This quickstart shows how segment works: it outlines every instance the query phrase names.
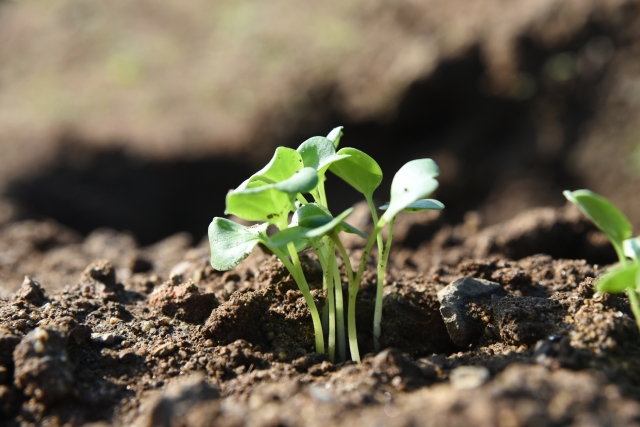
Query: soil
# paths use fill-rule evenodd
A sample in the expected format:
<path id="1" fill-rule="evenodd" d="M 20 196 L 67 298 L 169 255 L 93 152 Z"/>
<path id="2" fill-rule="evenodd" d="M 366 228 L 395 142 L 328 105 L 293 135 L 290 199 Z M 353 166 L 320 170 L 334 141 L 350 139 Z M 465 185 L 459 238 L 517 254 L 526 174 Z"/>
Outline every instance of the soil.
<path id="1" fill-rule="evenodd" d="M 375 287 L 375 267 L 371 262 L 358 298 L 357 315 L 362 363 L 330 361 L 327 355 L 316 355 L 309 311 L 293 280 L 277 259 L 259 248 L 239 266 L 228 272 L 217 272 L 209 266 L 207 241 L 191 249 L 178 235 L 150 248 L 138 248 L 127 235 L 105 230 L 83 239 L 56 223 L 18 222 L 1 229 L 6 256 L 16 257 L 0 271 L 6 283 L 15 283 L 13 291 L 0 300 L 0 407 L 4 426 L 47 425 L 225 426 L 404 425 L 429 426 L 640 425 L 640 336 L 625 296 L 594 294 L 594 281 L 606 268 L 595 260 L 611 261 L 611 248 L 572 206 L 529 211 L 506 223 L 481 229 L 472 221 L 438 230 L 434 238 L 414 249 L 407 245 L 412 235 L 439 222 L 433 214 L 406 215 L 398 219 L 398 234 L 384 291 L 382 352 L 372 352 L 371 326 Z M 466 343 L 453 338 L 437 295 L 461 278 L 472 278 L 491 285 L 492 292 L 461 300 L 459 315 L 470 325 Z M 318 262 L 306 255 L 302 261 L 318 305 L 324 303 Z M 538 254 L 545 247 L 562 254 L 578 247 L 593 261 Z M 362 241 L 346 239 L 352 261 L 360 258 Z M 17 278 L 34 266 L 38 262 L 38 276 Z M 113 258 L 84 261 L 96 254 L 111 254 Z M 36 240 L 27 230 L 44 230 Z"/>

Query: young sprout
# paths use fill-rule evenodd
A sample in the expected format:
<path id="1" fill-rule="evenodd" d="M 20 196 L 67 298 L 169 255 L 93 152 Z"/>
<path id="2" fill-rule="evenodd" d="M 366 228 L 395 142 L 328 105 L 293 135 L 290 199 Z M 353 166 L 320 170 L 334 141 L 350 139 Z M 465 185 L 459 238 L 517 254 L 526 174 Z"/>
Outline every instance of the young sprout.
<path id="1" fill-rule="evenodd" d="M 323 284 L 327 294 L 329 312 L 329 349 L 332 359 L 335 351 L 336 323 L 338 331 L 338 348 L 341 358 L 346 360 L 346 347 L 344 336 L 344 321 L 341 283 L 335 256 L 333 239 L 340 230 L 361 233 L 341 221 L 350 211 L 339 216 L 336 223 L 326 208 L 327 200 L 324 188 L 325 174 L 330 165 L 348 157 L 344 154 L 337 155 L 335 148 L 342 134 L 341 128 L 335 128 L 328 137 L 312 137 L 295 150 L 284 147 L 278 147 L 273 157 L 266 166 L 246 180 L 236 189 L 227 195 L 225 214 L 232 214 L 249 221 L 260 221 L 264 223 L 253 227 L 245 227 L 222 218 L 214 218 L 209 228 L 212 267 L 221 270 L 232 268 L 249 255 L 255 245 L 260 242 L 272 251 L 283 263 L 298 285 L 309 306 L 314 327 L 316 349 L 318 353 L 324 352 L 324 340 L 321 320 L 302 269 L 298 253 L 311 244 L 315 249 L 324 271 Z M 280 230 L 271 240 L 265 232 L 270 224 L 274 225 Z M 304 193 L 309 193 L 318 204 L 308 204 Z M 321 221 L 299 235 L 302 226 L 308 227 L 315 221 Z M 293 221 L 289 225 L 289 214 L 295 211 Z M 334 284 L 339 285 L 339 290 L 334 288 Z M 287 240 L 286 236 L 294 236 Z"/>
<path id="2" fill-rule="evenodd" d="M 327 292 L 329 334 L 328 339 L 328 350 L 330 359 L 334 360 L 336 345 L 336 325 L 340 325 L 343 318 L 343 308 L 342 304 L 337 305 L 333 295 L 341 295 L 342 291 L 335 259 L 335 245 L 339 247 L 342 253 L 344 249 L 338 237 L 339 232 L 343 231 L 357 234 L 364 238 L 368 236 L 355 228 L 343 221 L 349 215 L 353 212 L 353 207 L 333 218 L 327 209 L 319 204 L 311 203 L 301 206 L 296 212 L 289 228 L 273 235 L 269 241 L 272 246 L 279 247 L 286 245 L 292 242 L 300 242 L 300 247 L 312 246 L 315 251 L 322 266 L 324 278 L 323 282 L 326 286 Z M 338 334 L 337 345 L 341 360 L 346 358 L 346 349 L 343 343 L 345 337 Z"/>
<path id="3" fill-rule="evenodd" d="M 434 161 L 430 159 L 420 159 L 411 161 L 404 165 L 395 175 L 391 187 L 391 200 L 385 213 L 378 219 L 372 200 L 373 192 L 379 185 L 382 179 L 382 173 L 376 162 L 369 156 L 357 150 L 350 148 L 344 148 L 337 153 L 350 154 L 350 157 L 330 167 L 331 171 L 364 195 L 370 207 L 375 226 L 365 248 L 356 274 L 350 282 L 349 286 L 348 327 L 350 349 L 353 360 L 360 361 L 356 332 L 355 303 L 357 294 L 368 256 L 373 245 L 377 241 L 379 253 L 378 262 L 378 280 L 376 298 L 376 311 L 374 315 L 374 343 L 379 349 L 380 327 L 382 308 L 382 292 L 387 256 L 380 232 L 387 223 L 391 224 L 397 214 L 419 200 L 427 196 L 437 189 L 438 183 L 435 177 L 439 176 L 439 169 Z"/>
<path id="4" fill-rule="evenodd" d="M 573 203 L 608 237 L 614 248 L 622 264 L 626 264 L 626 258 L 624 254 L 623 241 L 632 237 L 632 226 L 624 214 L 615 206 L 605 198 L 589 190 L 580 190 L 572 191 L 565 190 L 563 193 L 566 198 Z"/>
<path id="5" fill-rule="evenodd" d="M 378 247 L 378 284 L 374 325 L 374 339 L 376 350 L 380 348 L 380 326 L 382 311 L 382 292 L 385 271 L 392 240 L 394 218 L 400 212 L 444 208 L 440 202 L 433 200 L 422 200 L 437 188 L 438 166 L 430 159 L 414 160 L 404 165 L 394 177 L 391 188 L 391 200 L 384 214 L 379 218 L 373 202 L 373 194 L 382 181 L 382 170 L 370 156 L 354 148 L 343 148 L 336 152 L 342 136 L 342 127 L 336 127 L 325 137 L 313 137 L 304 142 L 295 150 L 279 146 L 269 163 L 227 194 L 225 214 L 232 214 L 245 220 L 262 222 L 257 225 L 246 227 L 224 218 L 215 217 L 209 227 L 212 266 L 219 270 L 227 270 L 235 266 L 249 255 L 257 243 L 261 243 L 273 252 L 282 262 L 296 282 L 309 307 L 314 328 L 316 353 L 324 353 L 325 345 L 322 322 L 303 271 L 298 253 L 310 246 L 314 249 L 323 271 L 323 288 L 326 294 L 327 349 L 332 361 L 338 353 L 339 360 L 346 361 L 347 339 L 344 320 L 345 314 L 340 273 L 336 257 L 336 249 L 343 259 L 348 287 L 348 342 L 352 360 L 360 362 L 356 328 L 356 298 L 366 263 L 375 241 Z M 348 254 L 338 235 L 343 231 L 357 234 L 366 239 L 366 235 L 343 221 L 354 211 L 350 208 L 334 218 L 330 212 L 324 185 L 328 169 L 364 195 L 370 208 L 375 227 L 365 246 L 357 271 L 353 270 Z M 389 223 L 389 235 L 385 246 L 380 231 Z M 279 230 L 269 238 L 266 231 L 271 224 Z M 311 195 L 313 202 L 308 201 L 305 195 Z"/>
<path id="6" fill-rule="evenodd" d="M 282 230 L 288 228 L 288 217 L 290 212 L 295 209 L 295 200 L 316 188 L 318 181 L 318 176 L 314 168 L 303 168 L 302 159 L 295 150 L 279 147 L 274 156 L 267 166 L 241 184 L 239 188 L 227 194 L 225 214 L 232 214 L 249 221 L 261 221 L 265 223 L 253 228 L 229 225 L 230 221 L 215 217 L 209 228 L 209 237 L 211 249 L 211 263 L 214 268 L 224 270 L 236 265 L 249 254 L 254 245 L 260 241 L 267 247 L 281 260 L 296 282 L 309 307 L 314 328 L 316 351 L 320 353 L 324 352 L 324 341 L 320 317 L 301 266 L 296 245 L 292 242 L 287 245 L 287 253 L 269 245 L 266 229 L 270 223 Z"/>
<path id="7" fill-rule="evenodd" d="M 579 208 L 609 239 L 617 253 L 620 264 L 600 278 L 596 285 L 596 290 L 613 294 L 627 292 L 637 325 L 640 331 L 640 300 L 638 294 L 640 290 L 640 237 L 632 238 L 632 226 L 626 217 L 618 208 L 605 198 L 588 190 L 579 190 L 575 191 L 564 191 L 565 197 Z M 626 258 L 631 258 L 631 264 Z"/>
<path id="8" fill-rule="evenodd" d="M 381 326 L 382 316 L 382 283 L 384 283 L 384 277 L 393 236 L 394 225 L 395 217 L 389 221 L 387 242 L 379 258 L 378 265 L 378 284 L 376 302 L 374 314 L 373 334 L 374 336 L 374 350 L 380 351 Z M 413 213 L 428 210 L 440 210 L 444 209 L 444 204 L 437 200 L 433 199 L 422 199 L 408 205 L 408 206 L 401 211 Z M 381 210 L 386 210 L 390 207 L 388 203 L 380 207 Z"/>

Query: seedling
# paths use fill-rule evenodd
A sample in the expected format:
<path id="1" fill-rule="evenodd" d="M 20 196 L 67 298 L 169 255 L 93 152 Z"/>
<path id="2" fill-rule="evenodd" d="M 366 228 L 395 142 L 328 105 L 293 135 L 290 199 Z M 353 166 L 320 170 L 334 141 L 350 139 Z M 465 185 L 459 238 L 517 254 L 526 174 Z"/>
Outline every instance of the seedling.
<path id="1" fill-rule="evenodd" d="M 578 190 L 573 192 L 567 191 L 563 193 L 567 199 L 576 205 L 609 239 L 617 253 L 620 264 L 605 275 L 597 282 L 596 287 L 598 291 L 615 294 L 627 291 L 631 307 L 640 331 L 640 302 L 638 294 L 640 290 L 640 237 L 632 238 L 632 226 L 626 217 L 618 208 L 605 198 L 588 190 Z M 631 259 L 630 263 L 627 258 Z"/>
<path id="2" fill-rule="evenodd" d="M 393 236 L 395 216 L 389 222 L 387 242 L 378 261 L 378 282 L 376 302 L 374 314 L 373 335 L 374 333 L 374 347 L 376 351 L 380 350 L 381 325 L 382 317 L 382 297 L 385 272 Z M 413 213 L 428 210 L 440 210 L 444 209 L 444 204 L 437 200 L 433 199 L 422 199 L 410 204 L 401 211 Z M 385 210 L 389 209 L 390 204 L 385 204 L 379 208 Z"/>
<path id="3" fill-rule="evenodd" d="M 269 163 L 227 195 L 225 212 L 250 221 L 261 221 L 258 225 L 246 227 L 223 218 L 214 218 L 209 228 L 212 267 L 224 271 L 235 266 L 250 254 L 256 244 L 261 243 L 272 251 L 282 262 L 298 285 L 309 307 L 314 328 L 316 353 L 324 352 L 325 339 L 321 319 L 302 269 L 298 253 L 310 246 L 316 253 L 323 271 L 323 288 L 326 293 L 327 349 L 332 361 L 337 353 L 340 360 L 346 360 L 346 340 L 341 277 L 336 258 L 336 248 L 343 260 L 348 286 L 348 340 L 351 357 L 354 361 L 360 361 L 357 339 L 355 309 L 356 297 L 368 257 L 375 241 L 378 245 L 378 287 L 374 328 L 374 343 L 379 350 L 384 274 L 391 244 L 395 216 L 400 212 L 444 208 L 440 202 L 433 200 L 421 200 L 437 188 L 438 166 L 430 159 L 414 160 L 404 165 L 395 176 L 391 188 L 391 200 L 384 213 L 379 219 L 373 203 L 373 193 L 382 181 L 382 170 L 371 157 L 353 148 L 344 148 L 336 152 L 342 135 L 342 127 L 334 129 L 327 137 L 313 137 L 302 143 L 297 150 L 279 147 Z M 355 233 L 366 239 L 367 236 L 344 221 L 354 210 L 349 209 L 335 217 L 330 213 L 324 185 L 328 169 L 363 194 L 369 205 L 375 227 L 365 246 L 357 271 L 353 270 L 347 252 L 339 237 L 340 232 Z M 379 233 L 388 222 L 390 229 L 386 247 Z M 270 224 L 279 230 L 270 236 L 266 233 Z M 311 195 L 313 202 L 308 201 L 306 195 Z"/>

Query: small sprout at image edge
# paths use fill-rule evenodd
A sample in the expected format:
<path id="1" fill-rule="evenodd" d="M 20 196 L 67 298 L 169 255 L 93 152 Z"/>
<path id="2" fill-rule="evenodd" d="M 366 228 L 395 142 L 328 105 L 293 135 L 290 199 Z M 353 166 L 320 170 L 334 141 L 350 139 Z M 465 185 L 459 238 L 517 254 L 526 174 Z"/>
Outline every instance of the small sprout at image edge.
<path id="1" fill-rule="evenodd" d="M 589 190 L 582 189 L 574 191 L 563 191 L 564 196 L 571 202 L 577 206 L 582 213 L 586 216 L 606 235 L 616 251 L 619 260 L 619 264 L 604 274 L 596 283 L 596 291 L 614 294 L 626 292 L 639 330 L 640 330 L 640 237 L 633 238 L 633 230 L 630 222 L 624 214 L 607 199 Z"/>

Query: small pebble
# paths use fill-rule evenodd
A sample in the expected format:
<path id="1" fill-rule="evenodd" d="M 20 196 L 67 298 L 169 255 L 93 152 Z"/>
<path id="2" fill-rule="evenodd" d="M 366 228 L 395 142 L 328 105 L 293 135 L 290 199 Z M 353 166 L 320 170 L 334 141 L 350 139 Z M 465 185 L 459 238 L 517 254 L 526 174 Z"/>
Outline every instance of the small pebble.
<path id="1" fill-rule="evenodd" d="M 172 343 L 168 343 L 163 345 L 158 346 L 152 350 L 151 355 L 157 357 L 163 357 L 167 356 L 171 354 L 175 351 L 177 347 Z"/>
<path id="2" fill-rule="evenodd" d="M 460 366 L 451 370 L 450 380 L 452 387 L 457 390 L 471 389 L 479 387 L 487 381 L 490 377 L 490 373 L 487 368 L 480 366 Z"/>
<path id="3" fill-rule="evenodd" d="M 151 322 L 149 321 L 145 321 L 143 322 L 142 322 L 140 327 L 143 332 L 149 332 L 154 326 L 155 325 Z"/>

